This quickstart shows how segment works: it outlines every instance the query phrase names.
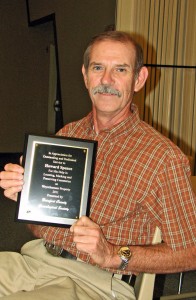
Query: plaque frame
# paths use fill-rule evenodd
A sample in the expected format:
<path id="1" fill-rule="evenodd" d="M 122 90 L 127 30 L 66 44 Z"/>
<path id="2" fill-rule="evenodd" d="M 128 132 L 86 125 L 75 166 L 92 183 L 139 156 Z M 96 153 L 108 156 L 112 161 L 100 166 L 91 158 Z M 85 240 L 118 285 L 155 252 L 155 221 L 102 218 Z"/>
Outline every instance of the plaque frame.
<path id="1" fill-rule="evenodd" d="M 89 215 L 89 205 L 92 188 L 92 184 L 97 146 L 97 141 L 60 136 L 54 136 L 25 134 L 24 153 L 22 164 L 24 168 L 24 183 L 22 191 L 18 195 L 15 216 L 15 221 L 51 226 L 65 227 L 69 227 L 83 215 Z"/>

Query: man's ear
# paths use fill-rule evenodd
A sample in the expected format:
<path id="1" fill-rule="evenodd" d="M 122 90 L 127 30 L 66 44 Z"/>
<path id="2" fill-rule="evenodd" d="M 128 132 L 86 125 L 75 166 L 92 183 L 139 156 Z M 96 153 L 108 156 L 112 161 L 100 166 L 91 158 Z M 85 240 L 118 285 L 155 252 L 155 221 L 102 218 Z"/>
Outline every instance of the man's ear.
<path id="1" fill-rule="evenodd" d="M 84 66 L 83 64 L 82 68 L 82 72 L 84 80 L 85 85 L 88 90 L 88 80 L 85 67 Z"/>
<path id="2" fill-rule="evenodd" d="M 135 84 L 134 91 L 137 92 L 144 86 L 148 76 L 148 69 L 144 66 L 143 66 L 140 71 L 135 81 Z"/>

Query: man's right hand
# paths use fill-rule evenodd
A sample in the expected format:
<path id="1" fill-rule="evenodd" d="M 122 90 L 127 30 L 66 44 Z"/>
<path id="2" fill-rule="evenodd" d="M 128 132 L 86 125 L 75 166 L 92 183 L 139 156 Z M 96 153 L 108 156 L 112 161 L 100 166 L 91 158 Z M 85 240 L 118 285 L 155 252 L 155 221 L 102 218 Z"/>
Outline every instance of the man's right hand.
<path id="1" fill-rule="evenodd" d="M 4 195 L 8 198 L 12 200 L 17 201 L 17 196 L 19 191 L 20 192 L 21 191 L 24 183 L 23 179 L 24 169 L 23 167 L 17 164 L 15 164 L 9 163 L 5 165 L 4 170 L 5 171 L 0 172 L 0 187 L 4 189 Z"/>

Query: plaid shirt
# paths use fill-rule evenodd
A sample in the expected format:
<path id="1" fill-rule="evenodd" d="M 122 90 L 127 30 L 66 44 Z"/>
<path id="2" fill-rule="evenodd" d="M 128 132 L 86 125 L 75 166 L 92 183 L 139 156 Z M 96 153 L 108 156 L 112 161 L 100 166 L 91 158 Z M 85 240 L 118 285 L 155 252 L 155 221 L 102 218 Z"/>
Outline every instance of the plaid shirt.
<path id="1" fill-rule="evenodd" d="M 188 159 L 171 141 L 163 136 L 147 124 L 139 119 L 138 111 L 135 105 L 132 105 L 132 113 L 128 118 L 111 129 L 102 131 L 97 135 L 93 129 L 93 122 L 92 113 L 81 120 L 67 125 L 60 130 L 58 135 L 85 139 L 98 140 L 98 147 L 91 200 L 90 218 L 100 225 L 107 240 L 112 243 L 119 245 L 144 245 L 151 244 L 156 226 L 160 227 L 163 241 L 175 251 L 190 247 L 196 244 L 195 234 L 196 214 L 196 198 L 190 186 L 190 169 Z M 85 261 L 90 261 L 89 256 L 76 250 L 75 245 L 72 240 L 72 235 L 68 229 L 52 227 L 31 225 L 34 234 L 54 244 L 59 245 L 73 254 Z"/>

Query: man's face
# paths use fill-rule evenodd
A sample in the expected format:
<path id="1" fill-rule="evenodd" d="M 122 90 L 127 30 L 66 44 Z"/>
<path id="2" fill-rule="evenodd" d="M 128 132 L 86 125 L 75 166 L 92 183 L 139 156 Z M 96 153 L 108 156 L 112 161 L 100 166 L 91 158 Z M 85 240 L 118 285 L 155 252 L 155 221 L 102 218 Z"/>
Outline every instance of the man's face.
<path id="1" fill-rule="evenodd" d="M 115 116 L 124 110 L 129 109 L 133 94 L 136 89 L 135 86 L 134 70 L 135 60 L 135 50 L 131 43 L 127 44 L 124 44 L 120 42 L 112 41 L 104 41 L 97 43 L 92 47 L 89 65 L 87 72 L 85 72 L 84 66 L 82 70 L 84 77 L 85 84 L 89 92 L 94 108 L 98 114 L 101 113 Z"/>

